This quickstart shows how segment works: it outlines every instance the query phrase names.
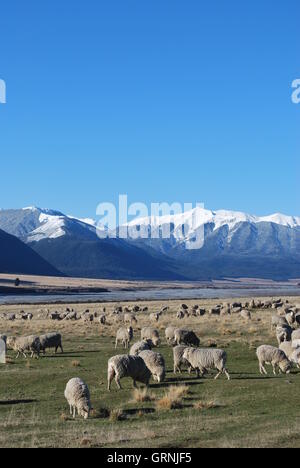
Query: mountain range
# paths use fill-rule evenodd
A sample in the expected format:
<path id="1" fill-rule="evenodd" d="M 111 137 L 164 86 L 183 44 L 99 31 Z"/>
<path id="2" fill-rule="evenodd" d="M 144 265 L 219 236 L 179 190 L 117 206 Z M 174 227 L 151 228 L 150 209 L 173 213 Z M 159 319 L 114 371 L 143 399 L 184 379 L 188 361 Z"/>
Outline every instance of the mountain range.
<path id="1" fill-rule="evenodd" d="M 279 214 L 263 217 L 259 217 L 239 212 L 221 210 L 213 211 L 200 208 L 174 215 L 136 219 L 121 228 L 148 234 L 146 238 L 127 239 L 115 238 L 100 239 L 97 234 L 97 226 L 95 220 L 74 218 L 57 211 L 29 207 L 24 209 L 10 210 L 0 210 L 0 229 L 13 236 L 46 262 L 45 273 L 50 266 L 55 271 L 68 276 L 97 278 L 155 280 L 205 280 L 229 277 L 250 277 L 280 279 L 300 278 L 300 218 Z M 151 238 L 150 232 L 160 233 L 167 228 L 171 231 L 169 238 Z M 186 248 L 202 236 L 204 240 L 203 248 L 192 250 Z M 0 270 L 3 271 L 2 256 L 0 256 Z M 182 226 L 190 226 L 185 231 Z M 3 241 L 0 235 L 0 248 Z"/>

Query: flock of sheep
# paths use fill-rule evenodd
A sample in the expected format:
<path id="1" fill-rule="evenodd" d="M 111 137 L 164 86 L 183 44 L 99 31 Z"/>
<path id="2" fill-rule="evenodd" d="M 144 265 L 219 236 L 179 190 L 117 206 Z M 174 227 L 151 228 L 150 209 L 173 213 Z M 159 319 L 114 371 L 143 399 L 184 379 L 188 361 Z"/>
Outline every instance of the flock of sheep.
<path id="1" fill-rule="evenodd" d="M 140 340 L 130 346 L 134 337 L 134 331 L 132 326 L 138 323 L 137 312 L 147 312 L 149 309 L 136 306 L 133 309 L 118 307 L 107 317 L 105 309 L 99 314 L 87 311 L 80 316 L 73 310 L 68 309 L 64 315 L 46 312 L 48 320 L 80 320 L 92 322 L 98 318 L 99 324 L 105 324 L 108 320 L 124 324 L 116 332 L 115 348 L 121 345 L 128 353 L 109 358 L 107 373 L 109 392 L 114 379 L 119 390 L 121 390 L 121 379 L 128 377 L 132 379 L 135 388 L 137 381 L 148 386 L 151 378 L 160 383 L 166 379 L 166 368 L 164 356 L 155 350 L 161 343 L 159 330 L 152 325 L 142 328 Z M 209 310 L 194 305 L 191 309 L 183 303 L 176 317 L 181 319 L 187 316 L 220 315 L 227 315 L 238 314 L 244 319 L 251 320 L 251 313 L 248 309 L 274 309 L 277 313 L 272 316 L 271 327 L 276 329 L 276 336 L 279 348 L 267 345 L 260 346 L 257 350 L 257 356 L 259 363 L 259 369 L 262 374 L 267 374 L 265 364 L 271 364 L 275 375 L 277 370 L 284 373 L 289 373 L 294 363 L 300 368 L 300 328 L 300 309 L 280 300 L 264 302 L 253 300 L 247 303 L 220 304 Z M 216 380 L 223 374 L 230 380 L 230 376 L 226 367 L 227 355 L 224 350 L 212 348 L 201 348 L 199 338 L 193 330 L 169 325 L 165 330 L 165 337 L 168 345 L 173 347 L 174 373 L 181 372 L 184 367 L 189 373 L 195 372 L 198 378 L 203 376 L 211 370 L 217 370 Z M 41 352 L 45 353 L 47 349 L 63 350 L 61 333 L 54 332 L 39 336 L 17 337 L 0 336 L 8 348 L 14 350 L 17 354 L 17 358 L 22 354 L 26 359 L 28 351 L 32 357 L 39 356 Z M 65 396 L 70 407 L 70 412 L 73 417 L 77 414 L 87 419 L 91 411 L 90 392 L 85 382 L 78 378 L 73 378 L 68 383 L 65 390 Z M 169 310 L 166 306 L 159 312 L 148 316 L 151 322 L 158 322 L 163 314 Z M 21 312 L 23 319 L 25 314 Z"/>

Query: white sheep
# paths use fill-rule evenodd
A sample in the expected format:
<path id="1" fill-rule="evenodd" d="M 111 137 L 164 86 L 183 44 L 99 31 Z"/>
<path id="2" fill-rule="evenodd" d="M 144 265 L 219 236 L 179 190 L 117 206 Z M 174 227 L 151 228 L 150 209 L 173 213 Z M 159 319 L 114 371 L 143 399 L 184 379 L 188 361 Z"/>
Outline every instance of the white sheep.
<path id="1" fill-rule="evenodd" d="M 166 372 L 165 365 L 165 361 L 162 355 L 159 353 L 150 350 L 147 350 L 140 352 L 139 357 L 141 357 L 150 371 L 153 377 L 153 379 L 159 383 L 163 382 L 165 379 Z"/>
<path id="2" fill-rule="evenodd" d="M 153 344 L 151 340 L 144 340 L 136 343 L 131 347 L 129 355 L 135 356 L 139 355 L 140 352 L 147 350 L 152 350 L 153 346 Z"/>
<path id="3" fill-rule="evenodd" d="M 129 348 L 129 345 L 133 338 L 133 331 L 132 327 L 127 328 L 120 328 L 117 332 L 116 337 L 115 348 L 116 350 L 120 341 L 123 345 L 125 349 Z"/>
<path id="4" fill-rule="evenodd" d="M 199 378 L 199 373 L 202 377 L 209 370 L 218 370 L 218 374 L 216 375 L 215 380 L 223 373 L 225 374 L 228 380 L 230 380 L 230 376 L 226 368 L 227 355 L 225 351 L 220 349 L 203 348 L 201 349 L 188 348 L 184 351 L 183 358 L 189 362 L 193 369 L 195 369 Z"/>
<path id="5" fill-rule="evenodd" d="M 68 383 L 65 390 L 64 395 L 70 407 L 70 413 L 75 420 L 76 413 L 76 409 L 79 416 L 85 417 L 83 419 L 88 419 L 91 409 L 90 397 L 90 393 L 87 385 L 79 378 L 72 378 Z"/>
<path id="6" fill-rule="evenodd" d="M 285 341 L 281 343 L 280 342 L 279 349 L 283 351 L 289 360 L 290 360 L 291 357 L 295 350 L 295 348 L 293 348 L 292 343 L 291 341 Z"/>
<path id="7" fill-rule="evenodd" d="M 240 313 L 241 318 L 248 320 L 251 320 L 252 319 L 251 312 L 247 310 L 242 310 Z"/>
<path id="8" fill-rule="evenodd" d="M 18 359 L 19 355 L 22 354 L 26 358 L 27 358 L 26 351 L 31 352 L 31 357 L 32 359 L 35 354 L 39 357 L 41 346 L 40 340 L 38 336 L 29 336 L 25 337 L 8 337 L 7 340 L 7 347 L 14 350 L 17 354 L 16 359 Z"/>
<path id="9" fill-rule="evenodd" d="M 300 366 L 300 349 L 299 347 L 295 349 L 294 349 L 292 354 L 291 354 L 290 358 L 289 358 L 292 363 L 296 364 L 296 365 L 299 370 Z"/>
<path id="10" fill-rule="evenodd" d="M 141 339 L 144 340 L 148 340 L 148 339 L 152 341 L 155 347 L 159 346 L 160 345 L 160 341 L 159 332 L 157 329 L 150 327 L 146 327 L 141 330 Z"/>
<path id="11" fill-rule="evenodd" d="M 278 367 L 280 372 L 286 373 L 290 373 L 291 364 L 286 355 L 282 350 L 272 346 L 268 345 L 263 345 L 258 348 L 256 352 L 259 363 L 259 369 L 261 374 L 268 374 L 264 366 L 268 364 L 272 365 L 274 375 L 276 375 L 276 370 Z"/>
<path id="12" fill-rule="evenodd" d="M 137 323 L 137 319 L 135 315 L 131 313 L 125 313 L 124 316 L 124 323 L 127 323 L 131 325 L 136 325 Z"/>
<path id="13" fill-rule="evenodd" d="M 160 318 L 160 314 L 158 313 L 151 313 L 149 317 L 150 321 L 153 322 L 158 322 Z"/>
<path id="14" fill-rule="evenodd" d="M 292 330 L 290 326 L 288 325 L 283 325 L 279 326 L 279 324 L 276 328 L 276 336 L 278 343 L 279 346 L 281 342 L 287 341 L 291 341 L 292 334 Z"/>
<path id="15" fill-rule="evenodd" d="M 184 366 L 188 368 L 189 373 L 191 373 L 192 368 L 190 364 L 183 356 L 185 351 L 185 350 L 189 347 L 180 345 L 181 346 L 175 346 L 173 349 L 174 372 L 175 375 L 177 372 L 181 373 L 182 371 L 182 366 Z"/>
<path id="16" fill-rule="evenodd" d="M 144 361 L 140 356 L 119 355 L 111 358 L 108 362 L 108 391 L 112 390 L 111 389 L 111 384 L 114 378 L 117 385 L 118 389 L 122 389 L 120 381 L 123 378 L 128 377 L 132 378 L 134 387 L 136 387 L 136 381 L 144 384 L 148 387 L 151 376 L 151 373 Z"/>
<path id="17" fill-rule="evenodd" d="M 179 328 L 174 331 L 174 341 L 176 345 L 182 345 L 199 347 L 200 345 L 200 340 L 192 330 L 182 329 L 183 328 Z"/>
<path id="18" fill-rule="evenodd" d="M 174 343 L 175 338 L 174 336 L 175 330 L 178 328 L 174 326 L 168 326 L 165 331 L 165 335 L 167 342 L 169 345 L 173 345 Z"/>

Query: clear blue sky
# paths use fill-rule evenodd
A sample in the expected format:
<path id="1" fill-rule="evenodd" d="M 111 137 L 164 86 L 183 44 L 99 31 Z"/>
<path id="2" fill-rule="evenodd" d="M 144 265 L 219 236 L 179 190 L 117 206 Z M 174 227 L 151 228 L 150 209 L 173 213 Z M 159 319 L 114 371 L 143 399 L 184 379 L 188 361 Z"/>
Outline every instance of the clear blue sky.
<path id="1" fill-rule="evenodd" d="M 236 209 L 258 214 L 266 214 L 277 211 L 299 215 L 300 135 L 300 107 L 291 103 L 291 82 L 300 76 L 299 48 L 300 40 L 300 0 L 255 0 L 244 2 L 237 0 L 218 0 L 207 2 L 196 0 L 50 0 L 12 0 L 2 3 L 0 15 L 0 77 L 7 82 L 7 105 L 0 105 L 0 208 L 34 205 L 58 209 L 79 216 L 95 216 L 96 205 L 102 201 L 115 201 L 118 193 L 128 193 L 130 201 L 204 202 L 208 209 Z"/>

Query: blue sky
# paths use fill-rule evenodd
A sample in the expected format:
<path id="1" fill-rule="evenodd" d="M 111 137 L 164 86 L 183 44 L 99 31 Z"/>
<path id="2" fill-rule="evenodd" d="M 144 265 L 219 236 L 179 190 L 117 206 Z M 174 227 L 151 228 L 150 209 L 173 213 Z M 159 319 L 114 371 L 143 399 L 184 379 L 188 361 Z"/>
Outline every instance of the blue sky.
<path id="1" fill-rule="evenodd" d="M 131 202 L 202 202 L 210 209 L 236 209 L 258 214 L 267 214 L 277 211 L 299 215 L 300 135 L 300 105 L 291 104 L 291 82 L 300 76 L 299 52 L 300 36 L 299 23 L 300 5 L 298 0 L 279 2 L 272 0 L 255 0 L 243 2 L 237 0 L 202 2 L 198 0 L 84 0 L 19 1 L 11 0 L 1 5 L 0 28 L 0 77 L 7 83 L 7 105 L 0 105 L 0 161 L 1 165 L 0 206 L 4 208 L 34 205 L 53 208 L 79 216 L 95 216 L 96 206 L 102 201 L 116 201 L 118 193 L 127 193 Z"/>

